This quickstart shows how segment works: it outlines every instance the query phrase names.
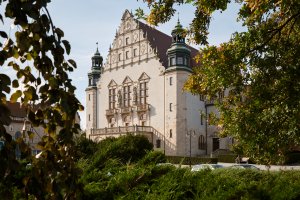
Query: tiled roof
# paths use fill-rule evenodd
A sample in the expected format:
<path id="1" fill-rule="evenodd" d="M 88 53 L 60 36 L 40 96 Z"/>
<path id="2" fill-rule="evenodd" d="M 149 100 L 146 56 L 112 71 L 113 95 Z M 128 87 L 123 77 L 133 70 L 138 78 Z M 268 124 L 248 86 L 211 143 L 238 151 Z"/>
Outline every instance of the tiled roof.
<path id="1" fill-rule="evenodd" d="M 7 106 L 11 113 L 11 116 L 14 117 L 26 117 L 26 110 L 23 106 L 22 108 L 19 102 L 14 103 L 8 102 L 7 102 L 6 106 Z"/>
<path id="2" fill-rule="evenodd" d="M 167 51 L 170 47 L 172 42 L 172 37 L 156 29 L 151 27 L 144 23 L 139 21 L 140 20 L 136 20 L 139 25 L 139 26 L 145 33 L 149 41 L 152 48 L 157 49 L 157 53 L 159 58 L 163 65 L 164 66 L 166 67 L 168 64 Z M 196 49 L 188 45 L 187 46 L 191 51 L 192 64 L 191 62 L 192 67 L 196 66 L 197 64 L 193 58 L 197 55 L 199 51 Z"/>
<path id="3" fill-rule="evenodd" d="M 17 102 L 13 103 L 8 101 L 7 102 L 6 106 L 7 106 L 11 113 L 11 116 L 14 117 L 21 117 L 23 118 L 27 116 L 26 109 L 24 106 L 23 108 L 19 102 Z M 41 107 L 41 104 L 37 104 L 39 105 L 34 105 L 32 111 L 36 111 L 37 109 Z"/>

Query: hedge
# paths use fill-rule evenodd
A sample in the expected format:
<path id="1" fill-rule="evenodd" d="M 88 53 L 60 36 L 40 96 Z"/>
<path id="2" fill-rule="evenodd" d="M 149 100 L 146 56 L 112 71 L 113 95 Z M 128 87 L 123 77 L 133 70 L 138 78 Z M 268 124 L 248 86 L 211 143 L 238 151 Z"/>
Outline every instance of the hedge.
<path id="1" fill-rule="evenodd" d="M 209 163 L 216 164 L 218 162 L 218 158 L 202 157 L 189 157 L 173 156 L 166 156 L 168 162 L 175 164 L 180 164 L 187 165 L 192 164 L 192 165 L 204 163 Z M 191 163 L 190 161 L 191 159 Z"/>

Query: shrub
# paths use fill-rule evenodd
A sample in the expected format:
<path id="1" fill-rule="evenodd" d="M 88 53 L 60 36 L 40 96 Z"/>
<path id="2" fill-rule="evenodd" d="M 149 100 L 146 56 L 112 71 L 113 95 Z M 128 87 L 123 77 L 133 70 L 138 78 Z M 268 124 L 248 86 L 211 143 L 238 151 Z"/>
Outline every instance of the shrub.
<path id="1" fill-rule="evenodd" d="M 190 164 L 190 159 L 192 165 L 196 164 L 207 163 L 217 163 L 218 161 L 218 159 L 216 158 L 200 157 L 194 157 L 188 158 L 190 157 L 173 156 L 166 156 L 168 161 L 169 162 L 175 164 L 181 164 L 186 165 Z"/>

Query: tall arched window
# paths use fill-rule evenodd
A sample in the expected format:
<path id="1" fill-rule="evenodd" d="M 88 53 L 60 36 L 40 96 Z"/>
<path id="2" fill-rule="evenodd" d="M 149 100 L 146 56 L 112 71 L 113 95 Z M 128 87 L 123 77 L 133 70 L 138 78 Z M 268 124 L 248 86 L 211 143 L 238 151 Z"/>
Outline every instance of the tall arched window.
<path id="1" fill-rule="evenodd" d="M 130 92 L 131 94 L 131 85 L 127 84 L 125 85 L 123 85 L 123 106 L 126 107 L 130 107 L 131 103 Z"/>
<path id="2" fill-rule="evenodd" d="M 113 79 L 108 86 L 109 99 L 108 97 L 109 103 L 108 101 L 109 105 L 109 110 L 117 108 L 116 107 L 116 99 L 117 91 L 116 87 L 117 89 L 117 85 Z"/>
<path id="3" fill-rule="evenodd" d="M 144 73 L 140 76 L 139 81 L 139 104 L 144 105 L 146 105 L 148 102 L 148 83 L 150 78 L 149 77 L 146 73 Z"/>
<path id="4" fill-rule="evenodd" d="M 112 88 L 114 87 L 110 88 L 109 89 L 109 109 L 114 109 L 116 106 L 116 88 Z"/>
<path id="5" fill-rule="evenodd" d="M 131 79 L 128 76 L 124 79 L 123 84 L 122 90 L 123 100 L 123 107 L 130 107 L 132 105 L 131 102 L 132 85 L 133 83 Z"/>

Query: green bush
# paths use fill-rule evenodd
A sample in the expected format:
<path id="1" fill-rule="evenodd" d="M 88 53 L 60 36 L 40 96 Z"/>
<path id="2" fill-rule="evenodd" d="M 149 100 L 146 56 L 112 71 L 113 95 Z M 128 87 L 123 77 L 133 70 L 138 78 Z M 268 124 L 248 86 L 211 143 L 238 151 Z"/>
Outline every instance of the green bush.
<path id="1" fill-rule="evenodd" d="M 300 171 L 282 171 L 276 172 L 249 170 L 231 169 L 227 168 L 214 170 L 204 170 L 197 172 L 191 172 L 189 168 L 178 168 L 167 165 L 157 165 L 158 163 L 169 162 L 185 164 L 189 164 L 188 158 L 180 157 L 166 157 L 160 152 L 150 150 L 143 138 L 136 138 L 136 136 L 126 136 L 126 138 L 112 139 L 108 139 L 98 144 L 98 151 L 89 159 L 79 159 L 78 164 L 83 170 L 83 174 L 80 181 L 84 186 L 84 190 L 83 199 L 97 199 L 101 200 L 120 199 L 163 200 L 173 199 L 218 200 L 260 199 L 267 200 L 295 200 L 300 199 Z M 214 163 L 218 160 L 214 158 L 192 158 L 192 163 Z"/>
<path id="2" fill-rule="evenodd" d="M 218 158 L 218 162 L 231 163 L 235 163 L 235 158 L 236 160 L 237 155 L 233 154 L 230 154 L 226 155 L 219 155 Z"/>
<path id="3" fill-rule="evenodd" d="M 86 138 L 85 135 L 81 135 L 80 137 L 76 139 L 75 143 L 75 147 L 76 153 L 75 155 L 77 160 L 81 158 L 90 158 L 97 150 L 97 143 L 91 140 Z"/>
<path id="4" fill-rule="evenodd" d="M 216 158 L 200 157 L 189 157 L 173 156 L 166 156 L 168 161 L 169 162 L 175 164 L 189 165 L 190 163 L 190 159 L 192 165 L 204 163 L 217 163 L 218 161 L 218 159 Z"/>
<path id="5" fill-rule="evenodd" d="M 290 152 L 288 153 L 287 153 L 286 157 L 285 164 L 291 164 L 300 163 L 300 152 Z"/>

